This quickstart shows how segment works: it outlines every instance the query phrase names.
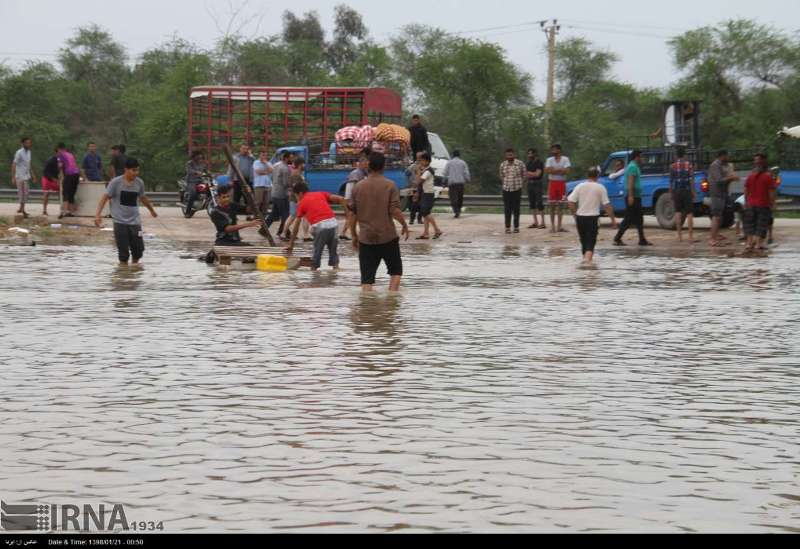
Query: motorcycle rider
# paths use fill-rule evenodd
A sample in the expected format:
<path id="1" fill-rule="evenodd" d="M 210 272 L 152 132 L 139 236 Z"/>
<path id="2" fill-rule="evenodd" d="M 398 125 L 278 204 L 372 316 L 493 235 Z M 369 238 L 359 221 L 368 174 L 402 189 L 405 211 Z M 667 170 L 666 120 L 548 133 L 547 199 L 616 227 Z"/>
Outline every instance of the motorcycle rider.
<path id="1" fill-rule="evenodd" d="M 197 184 L 201 183 L 204 173 L 208 170 L 208 166 L 206 162 L 205 155 L 202 151 L 196 150 L 191 154 L 191 160 L 187 163 L 186 172 L 187 172 L 186 179 L 187 194 L 185 211 L 185 215 L 189 218 L 194 211 L 195 202 L 198 198 L 198 194 L 196 188 Z"/>

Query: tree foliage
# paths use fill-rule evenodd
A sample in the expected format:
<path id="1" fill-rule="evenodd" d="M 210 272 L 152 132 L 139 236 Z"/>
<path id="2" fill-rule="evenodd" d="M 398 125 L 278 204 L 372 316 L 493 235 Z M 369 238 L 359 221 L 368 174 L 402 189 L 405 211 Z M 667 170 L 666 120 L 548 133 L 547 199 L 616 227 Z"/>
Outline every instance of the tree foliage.
<path id="1" fill-rule="evenodd" d="M 669 92 L 670 97 L 702 100 L 704 113 L 703 142 L 711 146 L 750 146 L 754 144 L 768 144 L 783 124 L 797 122 L 800 108 L 800 96 L 797 92 L 800 75 L 800 40 L 772 27 L 748 20 L 730 20 L 719 25 L 692 30 L 670 41 L 674 63 L 685 75 Z"/>
<path id="2" fill-rule="evenodd" d="M 591 87 L 607 80 L 615 63 L 619 60 L 618 56 L 612 52 L 595 50 L 591 42 L 583 38 L 573 38 L 561 42 L 557 47 L 557 60 L 556 71 L 560 98 L 570 99 Z"/>
<path id="3" fill-rule="evenodd" d="M 519 69 L 497 44 L 456 36 L 434 27 L 413 24 L 404 28 L 385 45 L 373 40 L 360 13 L 342 4 L 334 8 L 334 26 L 327 33 L 317 12 L 284 12 L 282 31 L 272 36 L 242 36 L 247 25 L 235 22 L 246 1 L 220 29 L 220 39 L 209 52 L 177 37 L 132 60 L 111 33 L 92 24 L 78 29 L 61 50 L 57 65 L 33 62 L 16 71 L 0 66 L 0 155 L 0 184 L 7 184 L 10 159 L 23 134 L 34 137 L 34 161 L 41 165 L 57 142 L 63 141 L 81 151 L 88 140 L 97 141 L 105 155 L 112 144 L 123 143 L 143 161 L 145 181 L 170 188 L 186 163 L 188 92 L 196 85 L 386 86 L 402 94 L 407 112 L 423 114 L 427 128 L 440 134 L 450 149 L 459 148 L 477 176 L 472 191 L 498 192 L 497 166 L 506 147 L 548 149 L 543 139 L 544 107 L 531 96 L 532 78 Z M 558 94 L 552 127 L 553 137 L 562 144 L 579 172 L 604 160 L 610 151 L 640 144 L 659 127 L 662 100 L 702 100 L 704 143 L 709 146 L 745 147 L 770 142 L 782 126 L 800 124 L 800 42 L 797 37 L 752 21 L 735 20 L 685 33 L 669 42 L 678 76 L 669 90 L 641 89 L 613 78 L 616 53 L 599 49 L 583 37 L 562 41 L 557 50 Z"/>

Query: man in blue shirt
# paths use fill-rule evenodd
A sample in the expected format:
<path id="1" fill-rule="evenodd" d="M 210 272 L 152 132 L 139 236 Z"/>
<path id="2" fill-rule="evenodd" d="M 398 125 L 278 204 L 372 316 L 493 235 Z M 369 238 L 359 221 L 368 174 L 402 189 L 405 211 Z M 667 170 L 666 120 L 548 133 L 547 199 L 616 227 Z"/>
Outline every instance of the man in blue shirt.
<path id="1" fill-rule="evenodd" d="M 87 153 L 84 157 L 81 166 L 81 174 L 85 182 L 86 181 L 103 181 L 102 159 L 97 153 L 97 147 L 95 143 L 89 142 L 87 149 Z"/>

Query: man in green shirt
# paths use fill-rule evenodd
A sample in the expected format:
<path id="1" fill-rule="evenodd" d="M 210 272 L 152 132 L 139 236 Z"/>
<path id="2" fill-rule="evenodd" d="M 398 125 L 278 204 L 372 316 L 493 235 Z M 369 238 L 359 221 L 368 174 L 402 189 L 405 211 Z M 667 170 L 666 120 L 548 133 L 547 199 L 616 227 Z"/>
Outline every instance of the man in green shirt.
<path id="1" fill-rule="evenodd" d="M 614 245 L 619 246 L 626 246 L 622 239 L 627 230 L 632 226 L 637 228 L 639 235 L 639 246 L 653 246 L 645 237 L 642 205 L 641 166 L 641 151 L 636 150 L 631 153 L 631 160 L 625 172 L 626 190 L 626 211 L 624 219 L 614 240 Z"/>

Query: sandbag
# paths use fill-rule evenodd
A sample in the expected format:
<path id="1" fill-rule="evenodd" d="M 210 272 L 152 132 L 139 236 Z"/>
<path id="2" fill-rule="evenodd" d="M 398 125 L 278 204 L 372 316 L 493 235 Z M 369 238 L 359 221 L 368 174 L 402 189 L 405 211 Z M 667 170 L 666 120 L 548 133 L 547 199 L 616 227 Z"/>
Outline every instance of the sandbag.
<path id="1" fill-rule="evenodd" d="M 371 145 L 375 138 L 373 127 L 367 125 L 362 127 L 356 126 L 348 126 L 337 131 L 335 135 L 335 139 L 338 147 L 359 147 L 363 148 Z"/>
<path id="2" fill-rule="evenodd" d="M 375 128 L 374 135 L 375 141 L 384 142 L 400 142 L 410 146 L 411 134 L 405 127 L 393 124 L 382 123 Z"/>

